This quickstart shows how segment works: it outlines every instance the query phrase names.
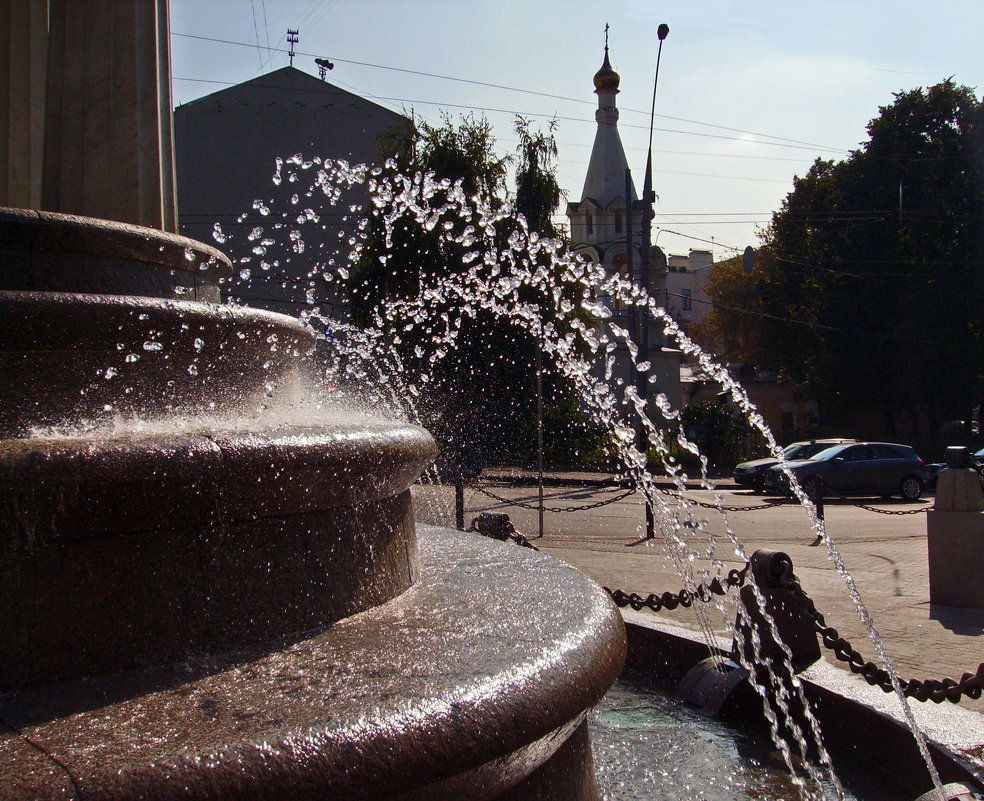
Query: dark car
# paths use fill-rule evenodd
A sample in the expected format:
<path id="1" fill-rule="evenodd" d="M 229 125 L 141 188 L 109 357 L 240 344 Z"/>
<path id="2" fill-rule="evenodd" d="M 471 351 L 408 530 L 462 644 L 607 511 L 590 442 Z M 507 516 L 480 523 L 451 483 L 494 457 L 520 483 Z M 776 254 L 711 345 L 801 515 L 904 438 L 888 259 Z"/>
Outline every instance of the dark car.
<path id="1" fill-rule="evenodd" d="M 733 474 L 734 481 L 741 486 L 750 488 L 756 492 L 763 492 L 765 476 L 770 468 L 779 463 L 775 457 L 767 457 L 740 463 L 734 467 Z M 787 461 L 809 458 L 820 451 L 837 444 L 852 443 L 856 440 L 843 438 L 831 438 L 795 442 L 783 447 L 783 453 Z"/>
<path id="2" fill-rule="evenodd" d="M 819 452 L 809 459 L 790 462 L 789 467 L 803 489 L 810 497 L 876 495 L 887 497 L 897 494 L 906 500 L 917 500 L 926 486 L 927 474 L 925 464 L 912 447 L 894 443 L 864 442 L 833 446 Z M 778 464 L 769 469 L 765 482 L 765 489 L 787 494 L 791 492 L 789 480 Z"/>

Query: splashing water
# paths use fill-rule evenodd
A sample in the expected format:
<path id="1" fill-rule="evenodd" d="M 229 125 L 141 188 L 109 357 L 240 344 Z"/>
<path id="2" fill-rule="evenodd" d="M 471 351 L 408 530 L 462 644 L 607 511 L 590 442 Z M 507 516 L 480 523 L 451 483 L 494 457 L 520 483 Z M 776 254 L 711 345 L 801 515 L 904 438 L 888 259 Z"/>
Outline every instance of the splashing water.
<path id="1" fill-rule="evenodd" d="M 482 314 L 510 322 L 531 337 L 575 388 L 591 421 L 610 433 L 626 472 L 655 510 L 660 539 L 688 590 L 714 578 L 706 568 L 694 571 L 696 558 L 707 557 L 719 576 L 724 570 L 723 546 L 744 562 L 748 554 L 728 523 L 720 495 L 714 498 L 726 532 L 725 543 L 710 537 L 699 554 L 689 535 L 708 528 L 697 519 L 695 504 L 686 497 L 687 473 L 670 452 L 673 443 L 699 458 L 701 487 L 713 490 L 705 458 L 683 430 L 679 413 L 664 394 L 640 392 L 636 380 L 613 379 L 616 351 L 629 353 L 631 375 L 650 382 L 651 364 L 614 317 L 612 308 L 641 310 L 662 327 L 663 335 L 723 386 L 733 402 L 762 435 L 770 451 L 787 472 L 796 495 L 846 585 L 896 691 L 938 792 L 941 787 L 927 748 L 867 610 L 833 540 L 818 519 L 814 505 L 798 485 L 777 442 L 742 387 L 691 340 L 645 290 L 572 253 L 563 242 L 535 234 L 509 204 L 493 206 L 466 195 L 461 183 L 438 179 L 432 174 L 400 175 L 391 161 L 384 169 L 298 155 L 277 162 L 273 183 L 299 183 L 301 171 L 315 168 L 310 186 L 292 197 L 278 224 L 268 201 L 256 200 L 252 207 L 272 222 L 251 228 L 239 278 L 226 289 L 233 299 L 254 273 L 247 264 L 275 244 L 310 266 L 305 278 L 311 305 L 300 317 L 330 342 L 322 371 L 326 388 L 355 390 L 368 404 L 418 423 L 423 419 L 422 407 L 434 382 L 434 371 L 461 343 L 462 321 Z M 372 326 L 360 327 L 333 318 L 314 303 L 327 286 L 343 296 L 374 235 L 386 245 L 378 262 L 386 268 L 408 229 L 415 226 L 436 236 L 445 252 L 459 254 L 460 264 L 443 274 L 420 276 L 410 297 L 390 297 L 372 311 Z M 799 681 L 793 678 L 791 694 L 784 686 L 757 687 L 777 746 L 803 798 L 844 797 Z M 364 185 L 369 193 L 368 211 L 353 206 L 343 218 L 342 251 L 325 253 L 329 215 L 313 209 L 319 202 L 332 206 L 354 185 Z M 644 442 L 660 456 L 678 490 L 671 498 L 659 491 L 648 469 L 649 454 Z M 430 342 L 429 355 L 422 347 L 412 354 L 413 368 L 399 347 L 416 336 Z M 714 636 L 707 610 L 697 603 L 698 624 L 709 643 Z M 733 630 L 734 611 L 717 599 L 716 606 Z M 216 238 L 221 244 L 235 239 L 216 225 Z M 790 710 L 795 706 L 803 709 L 804 730 Z M 781 734 L 780 717 L 789 724 L 791 736 Z M 786 648 L 786 673 L 795 677 Z M 775 696 L 779 710 L 772 710 L 766 698 Z M 757 602 L 764 613 L 764 599 L 755 587 Z M 288 238 L 278 244 L 271 228 Z M 263 271 L 281 264 L 260 261 Z M 296 208 L 303 194 L 306 205 L 300 214 Z M 759 637 L 753 634 L 755 654 L 759 656 Z"/>

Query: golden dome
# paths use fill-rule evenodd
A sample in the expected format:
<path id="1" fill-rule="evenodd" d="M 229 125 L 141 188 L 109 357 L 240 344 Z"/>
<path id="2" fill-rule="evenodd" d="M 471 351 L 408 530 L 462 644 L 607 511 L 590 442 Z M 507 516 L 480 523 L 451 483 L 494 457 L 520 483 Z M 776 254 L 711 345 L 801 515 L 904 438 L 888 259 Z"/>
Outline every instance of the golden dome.
<path id="1" fill-rule="evenodd" d="M 607 45 L 606 45 L 604 60 L 602 67 L 594 76 L 593 81 L 597 91 L 607 90 L 608 91 L 617 91 L 620 83 L 620 77 L 618 73 L 613 70 L 610 64 Z"/>

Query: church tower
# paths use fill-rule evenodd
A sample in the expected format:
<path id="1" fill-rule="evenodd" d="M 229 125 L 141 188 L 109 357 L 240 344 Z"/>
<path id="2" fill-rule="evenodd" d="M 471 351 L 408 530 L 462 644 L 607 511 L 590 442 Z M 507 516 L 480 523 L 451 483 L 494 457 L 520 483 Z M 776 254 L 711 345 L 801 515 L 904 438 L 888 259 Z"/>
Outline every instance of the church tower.
<path id="1" fill-rule="evenodd" d="M 626 276 L 626 207 L 632 208 L 629 223 L 632 232 L 641 228 L 641 211 L 633 182 L 627 173 L 628 165 L 617 127 L 619 113 L 615 99 L 619 91 L 620 77 L 610 64 L 606 29 L 606 43 L 603 63 L 593 80 L 599 104 L 595 114 L 597 129 L 580 202 L 568 204 L 567 211 L 575 251 L 613 272 Z M 640 262 L 638 242 L 634 242 L 632 261 L 637 269 Z"/>
<path id="2" fill-rule="evenodd" d="M 603 63 L 593 79 L 599 105 L 595 113 L 597 128 L 580 202 L 568 204 L 567 210 L 574 252 L 602 266 L 609 273 L 616 273 L 634 282 L 639 282 L 642 259 L 643 214 L 648 208 L 637 195 L 617 127 L 619 116 L 616 100 L 621 78 L 610 64 L 606 25 L 606 42 Z M 680 406 L 680 352 L 663 345 L 662 325 L 651 319 L 645 323 L 648 327 L 648 347 L 643 359 L 650 364 L 646 379 L 646 391 L 664 393 L 675 408 Z M 665 306 L 666 257 L 658 247 L 650 247 L 649 296 Z M 638 380 L 626 349 L 620 348 L 615 354 L 614 379 L 623 385 Z M 613 303 L 612 313 L 621 327 L 636 331 L 637 321 L 627 309 Z"/>

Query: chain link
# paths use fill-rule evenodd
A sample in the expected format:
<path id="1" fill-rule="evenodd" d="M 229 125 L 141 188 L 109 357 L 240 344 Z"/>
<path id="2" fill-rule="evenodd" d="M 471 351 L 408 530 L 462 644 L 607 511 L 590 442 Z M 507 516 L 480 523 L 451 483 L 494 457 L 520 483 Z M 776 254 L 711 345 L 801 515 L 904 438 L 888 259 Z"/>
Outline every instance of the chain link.
<path id="1" fill-rule="evenodd" d="M 656 612 L 665 609 L 672 611 L 678 607 L 690 608 L 695 600 L 706 602 L 711 601 L 714 595 L 725 595 L 731 587 L 742 587 L 751 565 L 747 564 L 741 570 L 733 569 L 728 573 L 723 583 L 717 576 L 708 583 L 701 583 L 692 591 L 685 588 L 676 593 L 665 592 L 660 595 L 652 593 L 645 597 L 632 593 L 626 593 L 618 589 L 603 588 L 611 597 L 614 603 L 620 607 L 631 606 L 636 612 L 646 608 Z"/>
<path id="2" fill-rule="evenodd" d="M 895 691 L 890 676 L 886 670 L 867 660 L 834 628 L 826 625 L 824 617 L 803 589 L 791 569 L 787 569 L 778 578 L 782 586 L 802 598 L 811 619 L 824 647 L 832 651 L 838 660 L 846 663 L 852 672 L 861 676 L 869 685 L 876 686 L 889 693 Z M 630 606 L 637 611 L 647 608 L 655 612 L 665 609 L 671 611 L 679 607 L 690 608 L 695 600 L 710 601 L 714 595 L 725 595 L 731 587 L 742 587 L 751 565 L 747 564 L 742 570 L 732 569 L 723 583 L 717 576 L 708 584 L 700 584 L 695 591 L 684 589 L 675 594 L 668 592 L 644 596 L 603 587 L 618 607 Z M 957 704 L 965 694 L 970 699 L 979 699 L 984 691 L 984 663 L 980 663 L 975 673 L 964 673 L 958 682 L 951 678 L 921 680 L 917 679 L 898 680 L 904 695 L 923 702 L 929 700 L 937 704 L 947 701 Z"/>
<path id="3" fill-rule="evenodd" d="M 494 536 L 486 531 L 483 531 L 478 524 L 478 518 L 474 519 L 469 528 L 465 531 L 476 533 L 496 539 L 506 539 L 512 541 L 521 546 L 536 551 L 541 550 L 536 546 L 524 535 L 517 531 L 506 515 L 500 516 L 506 519 L 501 523 L 501 534 L 498 536 Z"/>
<path id="4" fill-rule="evenodd" d="M 726 505 L 692 500 L 689 502 L 698 507 L 725 511 L 729 512 L 752 511 L 775 508 L 782 505 L 787 505 L 790 501 L 784 498 L 778 498 L 774 501 L 770 501 L 766 503 L 754 506 L 744 505 Z M 663 494 L 677 496 L 680 494 L 676 490 L 659 487 L 657 489 Z"/>
<path id="5" fill-rule="evenodd" d="M 846 638 L 841 637 L 836 629 L 826 625 L 824 617 L 816 608 L 812 600 L 800 586 L 798 579 L 790 572 L 780 578 L 782 585 L 803 599 L 807 613 L 812 618 L 816 632 L 820 635 L 823 646 L 834 653 L 837 659 L 847 663 L 852 672 L 861 676 L 870 685 L 879 687 L 885 692 L 893 692 L 894 688 L 889 673 L 883 668 L 864 658 Z M 920 680 L 916 679 L 898 680 L 904 695 L 920 701 L 930 700 L 937 704 L 947 701 L 958 703 L 963 695 L 975 700 L 981 697 L 984 686 L 984 663 L 980 663 L 975 673 L 964 673 L 959 682 L 951 678 Z"/>
<path id="6" fill-rule="evenodd" d="M 861 509 L 885 515 L 898 515 L 896 516 L 906 515 L 923 514 L 929 511 L 929 507 L 910 510 L 891 510 L 874 507 L 861 503 L 852 503 L 851 505 Z M 839 500 L 847 502 L 848 499 L 841 497 Z"/>
<path id="7" fill-rule="evenodd" d="M 590 504 L 578 506 L 556 507 L 543 506 L 544 511 L 557 513 L 585 511 L 614 503 L 631 495 L 637 491 L 633 486 L 624 490 L 617 496 Z M 539 511 L 540 505 L 513 499 L 509 499 L 499 496 L 482 486 L 468 482 L 466 486 L 501 503 L 526 509 Z"/>

